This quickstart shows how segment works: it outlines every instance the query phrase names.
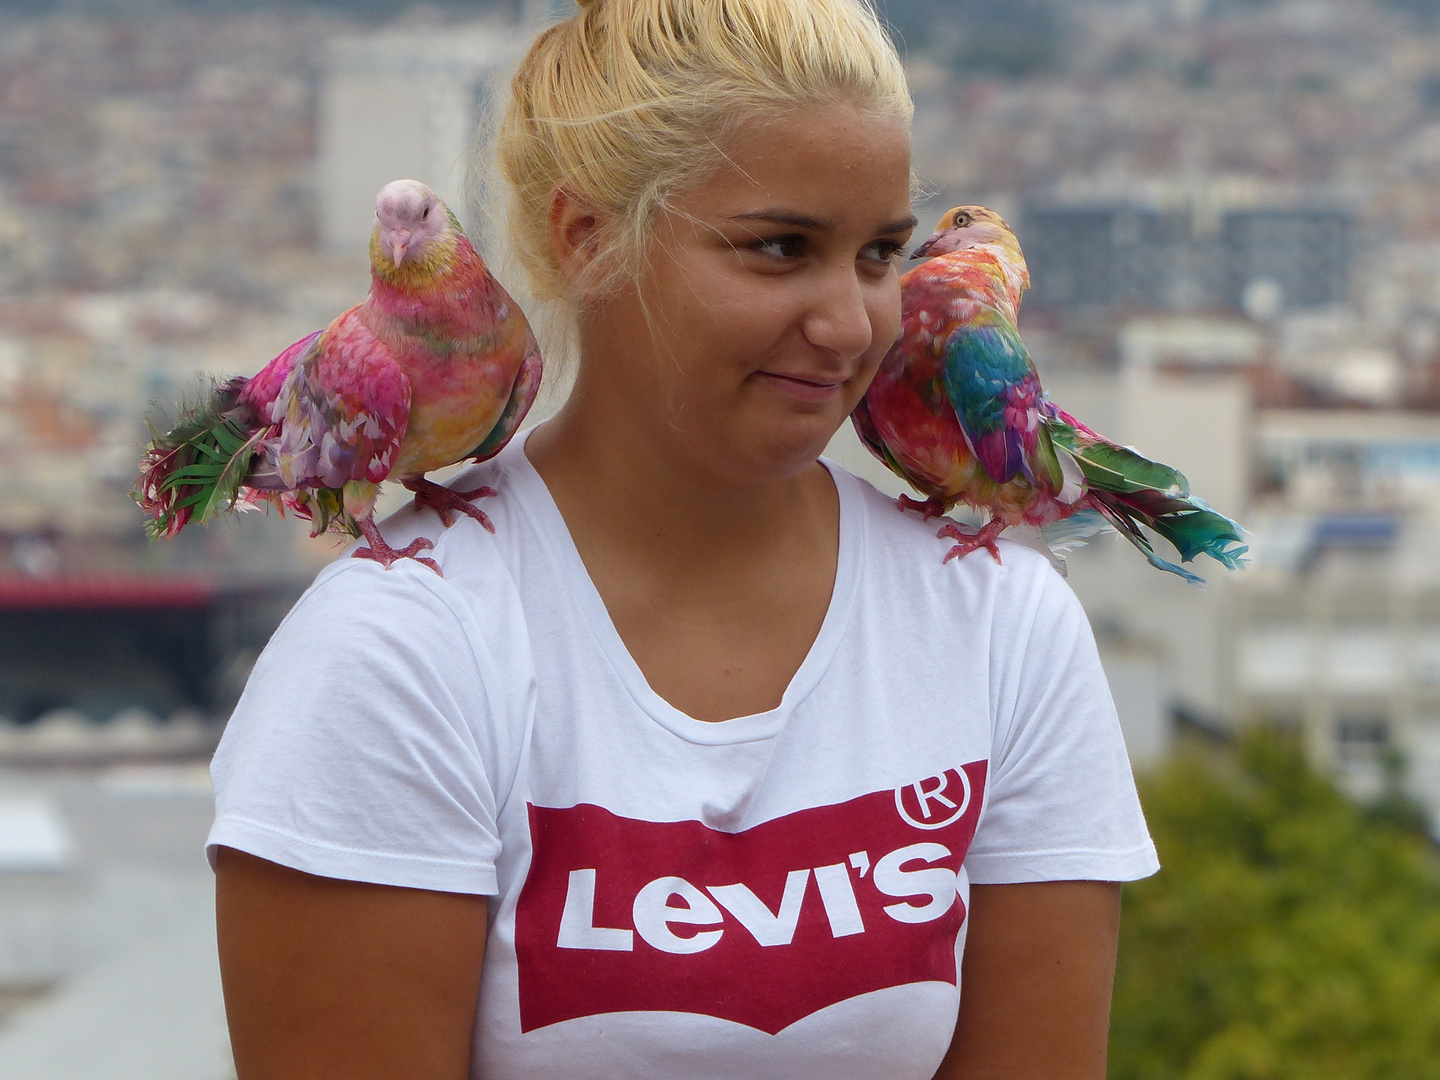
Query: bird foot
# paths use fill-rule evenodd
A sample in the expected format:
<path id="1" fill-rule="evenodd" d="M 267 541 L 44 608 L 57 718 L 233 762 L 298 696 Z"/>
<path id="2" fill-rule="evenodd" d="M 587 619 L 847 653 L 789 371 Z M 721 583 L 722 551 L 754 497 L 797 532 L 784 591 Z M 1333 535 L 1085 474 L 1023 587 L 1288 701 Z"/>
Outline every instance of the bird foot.
<path id="1" fill-rule="evenodd" d="M 946 524 L 937 533 L 938 538 L 953 539 L 957 542 L 943 558 L 942 563 L 947 563 L 953 559 L 963 557 L 980 548 L 986 548 L 998 564 L 1003 563 L 995 540 L 1005 527 L 1004 522 L 997 518 L 993 518 L 977 531 L 966 531 L 953 522 Z"/>
<path id="2" fill-rule="evenodd" d="M 921 513 L 923 521 L 944 515 L 946 508 L 944 504 L 940 499 L 931 498 L 923 501 L 914 499 L 902 493 L 897 499 L 897 508 L 902 512 L 913 510 Z"/>
<path id="3" fill-rule="evenodd" d="M 415 494 L 416 509 L 428 507 L 438 514 L 444 526 L 449 529 L 454 523 L 453 513 L 457 511 L 473 518 L 489 532 L 494 533 L 495 529 L 488 516 L 471 504 L 471 500 L 498 495 L 496 490 L 487 486 L 467 491 L 458 491 L 442 486 L 422 477 L 403 480 L 403 485 Z"/>
<path id="4" fill-rule="evenodd" d="M 372 516 L 367 516 L 356 521 L 370 546 L 366 548 L 358 548 L 352 553 L 352 557 L 377 561 L 387 570 L 397 561 L 404 558 L 410 558 L 427 566 L 443 577 L 439 564 L 433 559 L 422 556 L 419 552 L 434 548 L 433 541 L 425 537 L 418 537 L 403 549 L 395 549 L 386 542 L 375 524 Z"/>

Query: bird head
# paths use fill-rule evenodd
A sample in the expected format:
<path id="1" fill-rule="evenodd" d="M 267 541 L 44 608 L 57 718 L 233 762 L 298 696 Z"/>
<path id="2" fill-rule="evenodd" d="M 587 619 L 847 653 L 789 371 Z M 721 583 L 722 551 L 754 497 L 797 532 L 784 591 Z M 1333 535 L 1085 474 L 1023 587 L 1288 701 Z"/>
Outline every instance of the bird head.
<path id="1" fill-rule="evenodd" d="M 955 251 L 985 246 L 998 247 L 1014 257 L 1020 256 L 1020 248 L 1013 232 L 1000 215 L 986 207 L 973 205 L 951 208 L 940 220 L 934 233 L 914 250 L 911 259 L 940 255 Z"/>
<path id="2" fill-rule="evenodd" d="M 444 237 L 449 228 L 449 212 L 433 190 L 416 180 L 401 179 L 387 184 L 379 193 L 376 200 L 376 237 L 382 250 L 388 254 L 396 267 L 425 258 L 436 241 Z"/>

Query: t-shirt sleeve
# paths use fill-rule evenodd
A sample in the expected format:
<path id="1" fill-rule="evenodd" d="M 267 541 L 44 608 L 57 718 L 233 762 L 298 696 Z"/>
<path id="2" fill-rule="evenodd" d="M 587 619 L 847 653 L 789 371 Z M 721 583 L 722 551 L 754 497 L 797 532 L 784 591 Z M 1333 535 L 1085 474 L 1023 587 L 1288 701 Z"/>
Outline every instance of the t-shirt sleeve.
<path id="1" fill-rule="evenodd" d="M 1070 587 L 1051 569 L 1036 562 L 1021 596 L 996 602 L 1013 617 L 998 620 L 991 647 L 992 769 L 986 803 L 966 864 L 971 882 L 979 884 L 1058 880 L 1134 880 L 1154 873 L 1159 865 L 1142 813 L 1116 712 L 1087 617 Z"/>
<path id="2" fill-rule="evenodd" d="M 524 706 L 524 688 L 510 688 L 474 633 L 448 584 L 426 566 L 402 563 L 386 571 L 374 563 L 349 561 L 326 570 L 287 616 L 258 660 L 212 763 L 217 815 L 206 845 L 213 866 L 218 846 L 229 846 L 315 875 L 478 895 L 497 893 L 498 811 L 514 775 L 506 726 Z"/>

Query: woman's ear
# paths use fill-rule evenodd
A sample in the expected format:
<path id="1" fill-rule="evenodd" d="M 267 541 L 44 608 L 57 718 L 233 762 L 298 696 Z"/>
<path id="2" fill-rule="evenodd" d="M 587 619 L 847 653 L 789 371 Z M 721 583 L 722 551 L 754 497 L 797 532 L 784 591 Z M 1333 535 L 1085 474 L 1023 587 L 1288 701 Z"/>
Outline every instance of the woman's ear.
<path id="1" fill-rule="evenodd" d="M 579 200 L 563 187 L 557 187 L 551 197 L 549 209 L 549 239 L 555 263 L 571 286 L 582 292 L 581 279 L 595 259 L 601 219 L 593 209 Z"/>

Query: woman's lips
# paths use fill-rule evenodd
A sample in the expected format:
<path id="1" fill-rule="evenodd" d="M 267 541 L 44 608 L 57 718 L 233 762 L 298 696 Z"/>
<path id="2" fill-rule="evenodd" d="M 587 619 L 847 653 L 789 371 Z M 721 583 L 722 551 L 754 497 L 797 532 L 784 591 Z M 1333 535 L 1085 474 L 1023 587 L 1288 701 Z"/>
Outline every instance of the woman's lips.
<path id="1" fill-rule="evenodd" d="M 827 376 L 811 376 L 789 375 L 771 372 L 761 371 L 756 374 L 780 390 L 807 400 L 823 400 L 836 395 L 843 384 L 843 380 Z"/>

